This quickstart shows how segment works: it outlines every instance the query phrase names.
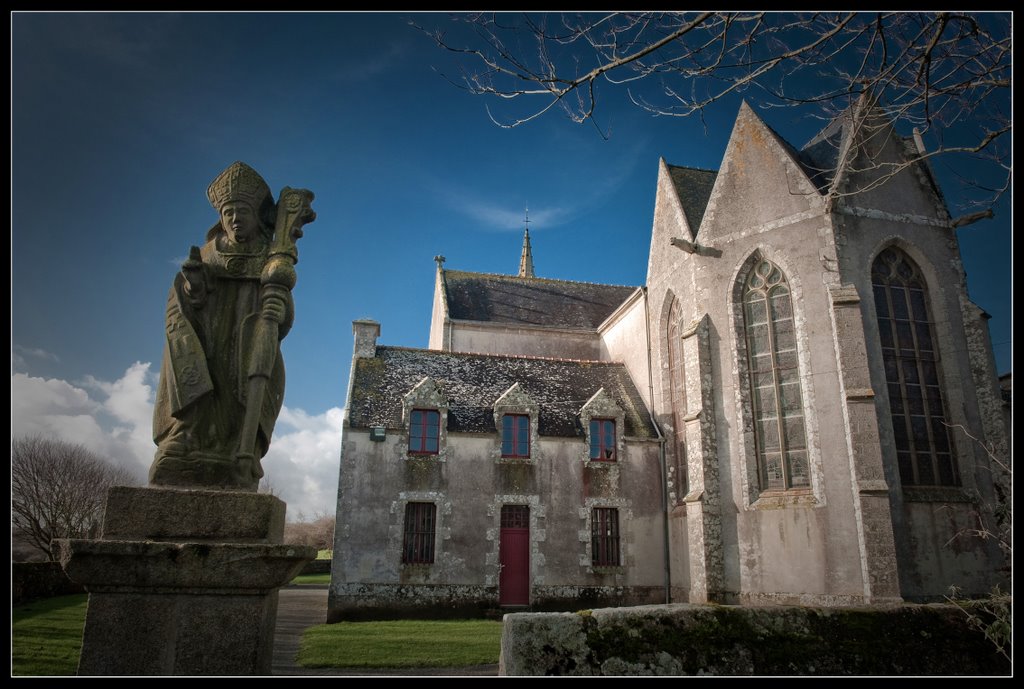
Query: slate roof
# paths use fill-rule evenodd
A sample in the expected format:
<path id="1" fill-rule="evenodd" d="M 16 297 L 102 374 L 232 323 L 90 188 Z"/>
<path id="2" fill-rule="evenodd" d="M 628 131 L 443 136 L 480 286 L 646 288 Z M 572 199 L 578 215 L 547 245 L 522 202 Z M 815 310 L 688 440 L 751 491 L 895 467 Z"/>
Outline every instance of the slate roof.
<path id="1" fill-rule="evenodd" d="M 718 172 L 717 170 L 707 170 L 689 167 L 672 165 L 665 163 L 675 187 L 691 230 L 696 235 L 709 200 Z"/>
<path id="2" fill-rule="evenodd" d="M 595 329 L 638 288 L 636 287 L 588 283 L 559 280 L 445 270 L 444 278 L 449 317 L 454 319 L 578 329 Z"/>
<path id="3" fill-rule="evenodd" d="M 883 110 L 876 105 L 871 105 L 863 96 L 858 102 L 845 109 L 796 153 L 796 157 L 820 192 L 825 193 L 833 182 L 839 163 L 839 152 L 848 142 L 853 133 L 853 119 L 856 109 L 871 108 L 869 115 L 883 118 L 891 126 L 891 121 Z M 945 197 L 932 172 L 930 165 L 924 160 L 919 165 L 938 198 L 945 204 Z M 907 140 L 896 132 L 897 138 Z"/>
<path id="4" fill-rule="evenodd" d="M 493 403 L 516 382 L 539 406 L 539 434 L 543 436 L 584 437 L 578 418 L 579 409 L 602 387 L 624 409 L 625 437 L 655 438 L 656 434 L 645 406 L 623 364 L 619 363 L 474 354 L 396 347 L 377 347 L 375 358 L 356 358 L 353 378 L 352 397 L 349 401 L 349 423 L 352 428 L 383 426 L 394 429 L 402 428 L 402 398 L 425 377 L 430 376 L 449 399 L 448 431 L 494 433 Z"/>
<path id="5" fill-rule="evenodd" d="M 834 177 L 838 162 L 839 151 L 848 133 L 849 116 L 848 112 L 843 112 L 806 144 L 795 156 L 802 166 L 810 179 L 820 192 L 825 192 L 830 186 Z"/>

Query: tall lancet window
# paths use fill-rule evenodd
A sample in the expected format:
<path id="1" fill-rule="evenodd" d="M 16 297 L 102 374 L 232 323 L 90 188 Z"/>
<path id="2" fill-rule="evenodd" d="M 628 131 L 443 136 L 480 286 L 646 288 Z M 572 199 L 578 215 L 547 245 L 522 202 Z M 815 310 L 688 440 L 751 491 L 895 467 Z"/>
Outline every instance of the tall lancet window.
<path id="1" fill-rule="evenodd" d="M 903 485 L 951 486 L 959 483 L 948 431 L 939 381 L 938 356 L 929 309 L 925 282 L 918 268 L 904 252 L 891 247 L 881 252 L 872 265 L 872 280 L 899 472 Z"/>
<path id="2" fill-rule="evenodd" d="M 761 491 L 810 487 L 809 467 L 796 338 L 790 288 L 783 272 L 770 261 L 760 258 L 755 262 L 746 279 L 743 299 L 744 326 L 750 377 L 752 412 Z"/>
<path id="3" fill-rule="evenodd" d="M 673 414 L 675 461 L 673 484 L 677 504 L 682 504 L 688 488 L 685 437 L 686 431 L 684 419 L 686 412 L 685 365 L 683 353 L 683 342 L 681 334 L 681 310 L 679 300 L 674 298 L 669 312 L 668 349 L 670 380 L 670 395 Z"/>

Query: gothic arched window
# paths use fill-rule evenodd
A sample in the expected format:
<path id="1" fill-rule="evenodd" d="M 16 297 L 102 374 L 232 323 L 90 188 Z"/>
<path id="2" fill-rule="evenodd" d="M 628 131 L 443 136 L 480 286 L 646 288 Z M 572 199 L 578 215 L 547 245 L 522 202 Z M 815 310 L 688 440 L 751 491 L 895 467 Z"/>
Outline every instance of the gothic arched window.
<path id="1" fill-rule="evenodd" d="M 808 456 L 791 293 L 785 276 L 777 265 L 759 257 L 747 275 L 743 297 L 744 330 L 746 339 L 757 462 L 761 491 L 810 487 Z"/>
<path id="2" fill-rule="evenodd" d="M 932 328 L 925 282 L 918 268 L 904 252 L 892 247 L 882 251 L 872 265 L 872 283 L 890 406 L 894 441 L 902 485 L 953 486 L 959 482 L 945 417 L 943 400 L 939 382 L 938 353 Z"/>
<path id="3" fill-rule="evenodd" d="M 669 313 L 668 342 L 668 351 L 670 382 L 670 397 L 673 413 L 674 441 L 675 456 L 674 491 L 676 495 L 676 504 L 682 504 L 687 491 L 687 473 L 685 439 L 686 392 L 685 385 L 685 367 L 683 351 L 683 342 L 680 325 L 682 316 L 679 300 L 674 298 Z"/>

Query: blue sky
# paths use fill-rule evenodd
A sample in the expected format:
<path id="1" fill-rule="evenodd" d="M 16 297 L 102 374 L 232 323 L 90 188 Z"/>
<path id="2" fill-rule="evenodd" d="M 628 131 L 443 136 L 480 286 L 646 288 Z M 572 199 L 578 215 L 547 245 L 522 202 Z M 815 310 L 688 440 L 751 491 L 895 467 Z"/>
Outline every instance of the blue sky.
<path id="1" fill-rule="evenodd" d="M 12 15 L 12 392 L 14 433 L 49 432 L 82 442 L 142 474 L 152 457 L 149 418 L 163 344 L 163 313 L 168 287 L 190 245 L 199 244 L 217 216 L 204 197 L 208 183 L 231 162 L 241 159 L 260 171 L 276 194 L 285 185 L 312 189 L 317 217 L 300 242 L 295 326 L 283 346 L 288 379 L 284 414 L 265 467 L 292 514 L 333 509 L 340 427 L 352 350 L 351 320 L 368 317 L 382 322 L 382 344 L 426 347 L 436 254 L 446 255 L 448 268 L 514 274 L 518 265 L 525 207 L 529 205 L 535 264 L 538 276 L 631 285 L 644 283 L 659 155 L 674 164 L 718 168 L 739 104 L 738 99 L 721 102 L 700 120 L 652 117 L 630 105 L 623 92 L 604 90 L 597 119 L 610 138 L 604 141 L 591 125 L 576 125 L 554 112 L 512 131 L 491 124 L 483 100 L 452 87 L 439 73 L 456 74 L 453 60 L 398 14 L 18 14 Z M 997 218 L 959 230 L 971 299 L 988 311 L 999 372 L 1010 370 L 1010 203 L 997 206 Z M 799 148 L 820 124 L 787 111 L 760 112 L 768 123 Z M 420 23 L 446 23 L 445 15 L 428 15 Z"/>

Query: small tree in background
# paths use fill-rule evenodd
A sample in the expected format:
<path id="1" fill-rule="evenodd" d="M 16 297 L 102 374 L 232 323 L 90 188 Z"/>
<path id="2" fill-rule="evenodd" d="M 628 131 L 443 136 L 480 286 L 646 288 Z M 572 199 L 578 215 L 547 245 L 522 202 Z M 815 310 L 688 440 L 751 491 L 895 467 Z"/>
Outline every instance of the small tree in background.
<path id="1" fill-rule="evenodd" d="M 313 546 L 320 550 L 333 550 L 333 543 L 335 519 L 335 515 L 322 512 L 318 512 L 308 519 L 300 512 L 296 521 L 286 523 L 285 528 L 284 540 L 286 544 L 295 545 Z"/>
<path id="2" fill-rule="evenodd" d="M 137 485 L 137 478 L 127 470 L 110 464 L 81 445 L 52 438 L 33 436 L 15 439 L 12 443 L 11 470 L 12 505 L 12 535 L 16 534 L 27 544 L 53 562 L 58 554 L 51 544 L 55 538 L 88 538 L 96 535 L 102 521 L 107 490 L 115 485 Z"/>

